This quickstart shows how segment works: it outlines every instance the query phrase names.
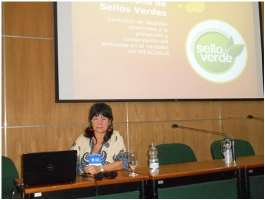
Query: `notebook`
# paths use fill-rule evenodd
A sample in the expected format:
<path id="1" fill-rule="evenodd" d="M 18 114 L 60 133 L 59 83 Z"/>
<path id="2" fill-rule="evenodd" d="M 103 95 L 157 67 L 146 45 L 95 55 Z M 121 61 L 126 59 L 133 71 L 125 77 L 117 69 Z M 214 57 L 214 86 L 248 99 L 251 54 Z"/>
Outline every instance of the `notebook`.
<path id="1" fill-rule="evenodd" d="M 49 184 L 70 183 L 75 181 L 76 177 L 76 173 L 77 151 L 75 150 L 69 150 L 65 151 L 44 152 L 32 153 L 24 153 L 22 158 L 23 166 L 23 181 L 25 186 L 45 185 Z"/>

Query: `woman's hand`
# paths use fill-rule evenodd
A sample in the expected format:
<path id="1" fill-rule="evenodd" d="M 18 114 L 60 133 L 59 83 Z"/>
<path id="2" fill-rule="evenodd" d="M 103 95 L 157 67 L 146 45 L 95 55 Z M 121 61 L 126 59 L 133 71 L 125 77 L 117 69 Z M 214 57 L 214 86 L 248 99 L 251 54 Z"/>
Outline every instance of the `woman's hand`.
<path id="1" fill-rule="evenodd" d="M 100 170 L 100 167 L 98 166 L 93 165 L 89 165 L 84 168 L 84 172 L 89 174 L 93 175 L 97 174 Z"/>

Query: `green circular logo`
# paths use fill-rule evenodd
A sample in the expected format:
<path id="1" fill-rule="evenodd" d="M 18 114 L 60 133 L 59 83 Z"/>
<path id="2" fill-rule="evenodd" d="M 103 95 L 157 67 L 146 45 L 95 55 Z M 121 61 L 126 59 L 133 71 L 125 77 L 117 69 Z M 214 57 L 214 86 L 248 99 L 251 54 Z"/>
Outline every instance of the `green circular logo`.
<path id="1" fill-rule="evenodd" d="M 198 75 L 209 81 L 219 83 L 225 83 L 233 80 L 239 76 L 244 69 L 247 61 L 247 50 L 246 45 L 243 39 L 237 30 L 227 23 L 216 20 L 207 20 L 209 21 L 204 21 L 198 24 L 192 29 L 187 38 L 186 47 L 186 53 L 189 62 L 191 66 L 195 71 Z"/>
<path id="2" fill-rule="evenodd" d="M 195 48 L 194 52 L 196 60 L 201 67 L 206 71 L 210 73 L 217 74 L 221 74 L 226 72 L 227 71 L 233 66 L 235 58 L 228 54 L 225 48 L 225 44 L 228 39 L 228 38 L 221 34 L 216 32 L 207 32 L 199 37 L 195 44 Z"/>

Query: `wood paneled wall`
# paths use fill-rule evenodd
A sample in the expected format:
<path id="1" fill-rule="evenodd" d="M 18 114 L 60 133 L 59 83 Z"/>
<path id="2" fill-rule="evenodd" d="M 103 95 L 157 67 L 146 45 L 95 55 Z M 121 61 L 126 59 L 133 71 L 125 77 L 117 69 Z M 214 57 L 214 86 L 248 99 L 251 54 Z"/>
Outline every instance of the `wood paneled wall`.
<path id="1" fill-rule="evenodd" d="M 83 132 L 88 125 L 88 111 L 93 103 L 55 103 L 55 77 L 54 44 L 54 15 L 52 2 L 3 2 L 2 7 L 2 64 L 2 74 L 2 155 L 6 155 L 14 161 L 19 173 L 21 173 L 21 155 L 25 152 L 35 152 L 65 150 L 69 149 L 76 137 Z M 245 118 L 249 114 L 259 117 L 264 117 L 264 101 L 187 101 L 185 102 L 114 102 L 108 104 L 113 108 L 114 118 L 114 128 L 122 133 L 127 148 L 136 149 L 141 152 L 138 166 L 146 166 L 148 161 L 147 153 L 150 143 L 161 144 L 174 142 L 187 144 L 193 149 L 198 160 L 212 160 L 210 146 L 213 141 L 223 138 L 218 136 L 178 129 L 172 129 L 171 125 L 175 123 L 184 126 L 229 133 L 235 138 L 249 140 L 254 148 L 256 154 L 264 154 L 264 122 L 259 120 Z"/>

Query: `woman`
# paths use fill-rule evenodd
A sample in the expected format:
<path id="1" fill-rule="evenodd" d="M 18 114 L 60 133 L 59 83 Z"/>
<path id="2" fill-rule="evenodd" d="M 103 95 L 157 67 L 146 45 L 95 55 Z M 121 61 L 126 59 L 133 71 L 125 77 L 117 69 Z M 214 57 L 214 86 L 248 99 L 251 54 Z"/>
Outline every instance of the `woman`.
<path id="1" fill-rule="evenodd" d="M 112 124 L 113 119 L 111 107 L 104 103 L 97 103 L 92 106 L 90 112 L 89 117 L 91 125 L 86 129 L 85 133 L 81 134 L 76 140 L 72 146 L 70 150 L 77 150 L 77 174 L 88 173 L 94 175 L 100 172 L 107 171 L 113 171 L 118 170 L 125 169 L 127 165 L 127 161 L 125 158 L 125 147 L 124 142 L 122 137 L 118 131 L 113 131 Z M 89 165 L 89 155 L 93 155 L 95 154 L 100 154 L 102 158 L 102 166 Z"/>

